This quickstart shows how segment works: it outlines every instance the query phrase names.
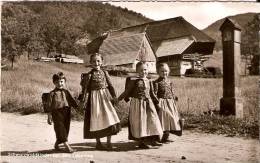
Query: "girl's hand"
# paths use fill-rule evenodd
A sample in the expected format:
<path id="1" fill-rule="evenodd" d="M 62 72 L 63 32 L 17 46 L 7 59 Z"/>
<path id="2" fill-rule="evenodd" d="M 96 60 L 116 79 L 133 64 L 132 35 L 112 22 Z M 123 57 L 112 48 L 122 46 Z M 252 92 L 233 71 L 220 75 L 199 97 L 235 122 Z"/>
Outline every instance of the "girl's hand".
<path id="1" fill-rule="evenodd" d="M 117 98 L 116 97 L 111 100 L 112 104 L 117 105 L 119 104 L 119 102 Z"/>
<path id="2" fill-rule="evenodd" d="M 83 110 L 84 108 L 84 102 L 80 102 L 77 109 L 79 110 Z"/>
<path id="3" fill-rule="evenodd" d="M 157 112 L 161 110 L 161 108 L 159 104 L 155 104 L 155 107 Z"/>
<path id="4" fill-rule="evenodd" d="M 52 120 L 52 116 L 49 112 L 47 122 L 49 125 L 52 125 L 53 119 Z"/>

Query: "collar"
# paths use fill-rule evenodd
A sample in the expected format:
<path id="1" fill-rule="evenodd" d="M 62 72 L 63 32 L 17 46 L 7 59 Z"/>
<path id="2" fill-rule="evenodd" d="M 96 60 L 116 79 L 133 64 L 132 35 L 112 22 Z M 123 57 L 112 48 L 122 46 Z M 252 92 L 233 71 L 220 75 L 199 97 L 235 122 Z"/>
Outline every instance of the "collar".
<path id="1" fill-rule="evenodd" d="M 168 82 L 168 79 L 167 79 L 160 77 L 158 79 L 159 83 L 161 81 Z"/>
<path id="2" fill-rule="evenodd" d="M 54 91 L 65 91 L 67 89 L 61 88 L 57 88 L 55 87 Z"/>

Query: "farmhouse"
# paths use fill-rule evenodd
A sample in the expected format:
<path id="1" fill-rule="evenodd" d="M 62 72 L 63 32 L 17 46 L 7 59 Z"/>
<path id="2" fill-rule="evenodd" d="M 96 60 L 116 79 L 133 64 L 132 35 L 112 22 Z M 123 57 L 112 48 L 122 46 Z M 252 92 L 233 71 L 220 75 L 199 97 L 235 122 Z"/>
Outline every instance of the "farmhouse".
<path id="1" fill-rule="evenodd" d="M 159 21 L 155 21 L 143 24 L 128 27 L 124 28 L 114 31 L 110 32 L 115 36 L 117 35 L 121 37 L 131 35 L 145 33 L 147 39 L 150 43 L 153 50 L 157 58 L 157 62 L 166 62 L 169 64 L 171 71 L 171 75 L 184 75 L 187 69 L 193 69 L 202 68 L 203 64 L 213 52 L 215 41 L 203 32 L 198 29 L 188 22 L 182 17 L 178 17 Z M 102 46 L 103 41 L 105 42 L 107 38 L 105 35 L 94 40 L 89 44 L 87 46 L 88 52 L 98 52 L 98 47 Z M 114 47 L 118 47 L 116 43 Z"/>
<path id="2" fill-rule="evenodd" d="M 136 63 L 140 61 L 144 61 L 147 62 L 149 70 L 154 73 L 156 72 L 156 57 L 151 47 L 151 45 L 145 33 L 141 33 L 125 35 L 118 35 L 118 33 L 113 33 L 113 32 L 109 34 L 108 35 L 106 39 L 105 39 L 99 49 L 99 53 L 103 55 L 105 63 L 105 65 L 109 65 L 125 67 L 133 69 L 135 69 Z"/>

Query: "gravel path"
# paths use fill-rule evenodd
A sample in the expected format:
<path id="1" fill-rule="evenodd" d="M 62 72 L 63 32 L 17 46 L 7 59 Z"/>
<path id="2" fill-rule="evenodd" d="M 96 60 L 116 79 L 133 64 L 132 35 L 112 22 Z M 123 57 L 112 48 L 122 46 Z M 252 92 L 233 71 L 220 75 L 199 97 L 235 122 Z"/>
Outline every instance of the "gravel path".
<path id="1" fill-rule="evenodd" d="M 166 162 L 170 163 L 174 162 L 181 163 L 199 162 L 222 163 L 226 162 L 230 163 L 237 162 L 245 163 L 249 162 L 256 163 L 260 163 L 260 144 L 258 140 L 233 137 L 227 137 L 220 135 L 205 134 L 199 133 L 194 133 L 189 131 L 185 131 L 182 137 L 171 136 L 170 139 L 174 141 L 159 148 L 155 148 L 146 150 L 141 150 L 136 148 L 136 142 L 128 141 L 127 137 L 128 133 L 127 128 L 123 128 L 121 132 L 112 138 L 113 143 L 116 148 L 112 151 L 97 151 L 95 148 L 95 140 L 83 140 L 83 122 L 72 121 L 71 125 L 71 129 L 69 137 L 69 143 L 78 151 L 72 154 L 62 153 L 58 153 L 53 150 L 53 144 L 55 141 L 55 134 L 52 126 L 46 123 L 46 116 L 39 114 L 35 114 L 23 116 L 11 113 L 1 113 L 1 159 L 2 163 L 14 162 L 35 163 L 44 162 L 48 163 L 71 162 L 90 162 L 101 163 L 106 162 L 119 163 L 136 162 L 141 163 Z"/>

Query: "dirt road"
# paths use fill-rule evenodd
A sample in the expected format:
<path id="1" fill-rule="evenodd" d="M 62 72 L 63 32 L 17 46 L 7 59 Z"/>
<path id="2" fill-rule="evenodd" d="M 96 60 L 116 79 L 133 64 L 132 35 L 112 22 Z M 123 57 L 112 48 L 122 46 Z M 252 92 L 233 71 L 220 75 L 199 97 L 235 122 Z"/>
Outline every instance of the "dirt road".
<path id="1" fill-rule="evenodd" d="M 36 114 L 24 116 L 8 113 L 1 113 L 1 160 L 3 163 L 12 162 L 36 163 L 43 162 L 53 163 L 66 162 L 90 162 L 101 163 L 105 162 L 109 163 L 120 162 L 125 163 L 129 162 L 133 163 L 136 162 L 141 163 L 166 162 L 170 163 L 174 162 L 187 163 L 194 162 L 227 163 L 239 162 L 244 163 L 249 162 L 260 163 L 260 143 L 255 139 L 234 138 L 218 135 L 214 135 L 195 133 L 189 131 L 185 131 L 182 137 L 171 136 L 170 139 L 174 141 L 159 148 L 155 148 L 146 150 L 141 150 L 136 148 L 136 142 L 128 141 L 127 136 L 127 128 L 125 128 L 117 135 L 111 138 L 114 143 L 115 150 L 111 151 L 96 151 L 94 140 L 83 140 L 83 122 L 72 121 L 71 125 L 71 129 L 69 137 L 69 143 L 78 151 L 72 154 L 62 153 L 58 153 L 53 150 L 53 144 L 55 141 L 55 135 L 52 127 L 46 123 L 46 116 L 40 114 Z M 182 159 L 183 155 L 186 159 Z"/>

